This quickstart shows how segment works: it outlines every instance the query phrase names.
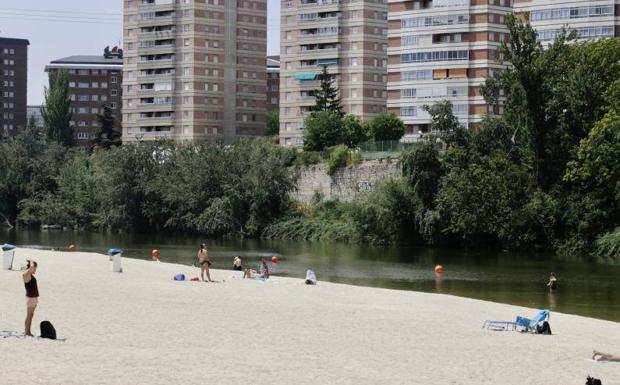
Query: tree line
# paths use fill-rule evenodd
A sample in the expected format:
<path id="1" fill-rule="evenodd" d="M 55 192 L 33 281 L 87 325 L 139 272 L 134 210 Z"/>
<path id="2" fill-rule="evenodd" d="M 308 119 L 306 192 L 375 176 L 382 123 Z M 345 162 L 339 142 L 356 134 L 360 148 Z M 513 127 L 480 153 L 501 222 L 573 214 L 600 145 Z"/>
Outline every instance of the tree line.
<path id="1" fill-rule="evenodd" d="M 465 130 L 452 112 L 452 105 L 447 100 L 428 107 L 432 135 L 404 152 L 399 160 L 403 177 L 388 180 L 349 203 L 325 200 L 318 196 L 312 204 L 302 205 L 290 200 L 295 188 L 297 166 L 307 162 L 310 154 L 330 148 L 338 159 L 350 161 L 350 150 L 361 140 L 374 139 L 368 132 L 398 131 L 402 123 L 396 116 L 383 115 L 367 124 L 342 113 L 338 96 L 328 76 L 322 76 L 321 89 L 316 91 L 317 107 L 306 119 L 304 152 L 281 147 L 266 139 L 241 140 L 229 146 L 217 143 L 178 143 L 160 141 L 128 146 L 95 149 L 91 154 L 79 153 L 49 133 L 30 127 L 0 143 L 0 213 L 10 221 L 24 225 L 55 224 L 83 228 L 193 232 L 214 236 L 241 236 L 397 244 L 441 245 L 459 247 L 491 247 L 505 249 L 548 250 L 568 254 L 594 254 L 619 257 L 620 245 L 620 39 L 576 43 L 574 34 L 562 33 L 544 50 L 529 23 L 507 17 L 510 40 L 502 44 L 500 58 L 511 65 L 489 77 L 481 90 L 488 105 L 503 115 L 487 115 L 476 130 Z"/>

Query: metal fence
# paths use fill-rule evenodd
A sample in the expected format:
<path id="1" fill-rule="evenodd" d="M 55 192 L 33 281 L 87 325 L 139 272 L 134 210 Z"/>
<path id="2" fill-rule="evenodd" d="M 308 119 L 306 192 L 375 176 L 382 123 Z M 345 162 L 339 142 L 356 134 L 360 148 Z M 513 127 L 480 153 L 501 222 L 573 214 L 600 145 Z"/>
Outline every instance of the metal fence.
<path id="1" fill-rule="evenodd" d="M 419 141 L 401 141 L 395 140 L 393 141 L 365 142 L 358 145 L 362 158 L 367 160 L 391 158 L 398 158 L 405 149 L 415 145 Z"/>

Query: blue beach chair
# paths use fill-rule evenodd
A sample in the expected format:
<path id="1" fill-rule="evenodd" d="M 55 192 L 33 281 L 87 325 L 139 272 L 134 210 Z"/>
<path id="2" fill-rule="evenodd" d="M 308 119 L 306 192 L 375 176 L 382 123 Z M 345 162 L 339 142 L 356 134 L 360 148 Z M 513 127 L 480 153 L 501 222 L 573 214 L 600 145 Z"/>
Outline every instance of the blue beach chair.
<path id="1" fill-rule="evenodd" d="M 547 309 L 543 309 L 536 314 L 532 319 L 524 318 L 526 317 L 517 316 L 515 322 L 507 321 L 486 320 L 483 324 L 482 329 L 501 331 L 513 331 L 532 332 L 536 330 L 536 327 L 549 319 L 550 314 Z"/>

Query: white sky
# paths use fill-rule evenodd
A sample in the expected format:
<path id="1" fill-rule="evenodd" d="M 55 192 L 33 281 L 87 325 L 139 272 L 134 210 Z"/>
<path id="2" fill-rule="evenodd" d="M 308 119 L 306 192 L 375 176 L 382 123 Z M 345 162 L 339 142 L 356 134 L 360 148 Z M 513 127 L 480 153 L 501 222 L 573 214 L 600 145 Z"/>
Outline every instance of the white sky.
<path id="1" fill-rule="evenodd" d="M 0 37 L 22 38 L 30 40 L 28 67 L 28 105 L 43 104 L 43 88 L 47 83 L 47 76 L 44 70 L 45 65 L 55 59 L 78 54 L 91 55 L 102 54 L 104 47 L 118 45 L 122 38 L 122 0 L 0 0 Z M 279 53 L 279 0 L 268 0 L 268 55 L 275 55 Z"/>

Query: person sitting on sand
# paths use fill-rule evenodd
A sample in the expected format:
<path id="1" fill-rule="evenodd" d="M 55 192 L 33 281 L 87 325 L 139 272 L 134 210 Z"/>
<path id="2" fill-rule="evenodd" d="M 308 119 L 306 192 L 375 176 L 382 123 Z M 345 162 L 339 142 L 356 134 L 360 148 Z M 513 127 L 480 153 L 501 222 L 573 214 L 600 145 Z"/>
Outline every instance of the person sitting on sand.
<path id="1" fill-rule="evenodd" d="M 558 285 L 557 280 L 553 272 L 551 272 L 548 284 L 547 283 L 547 288 L 548 286 L 551 291 L 556 290 Z"/>
<path id="2" fill-rule="evenodd" d="M 27 260 L 27 269 L 23 276 L 24 286 L 25 284 L 26 295 L 27 315 L 25 321 L 25 336 L 34 336 L 31 332 L 31 326 L 35 310 L 38 304 L 38 299 L 39 295 L 37 281 L 34 275 L 36 272 L 38 266 L 37 262 L 33 261 Z"/>
<path id="3" fill-rule="evenodd" d="M 233 261 L 233 270 L 240 271 L 242 271 L 242 261 L 240 257 L 236 255 Z"/>
<path id="4" fill-rule="evenodd" d="M 198 252 L 196 256 L 199 266 L 201 270 L 201 277 L 202 281 L 205 281 L 205 274 L 206 272 L 206 277 L 209 282 L 213 282 L 210 276 L 209 267 L 212 264 L 209 260 L 208 252 L 206 244 L 201 244 Z"/>
<path id="5" fill-rule="evenodd" d="M 616 362 L 620 362 L 620 355 L 616 355 L 604 353 L 594 350 L 593 352 L 592 359 L 596 361 L 605 361 Z"/>

